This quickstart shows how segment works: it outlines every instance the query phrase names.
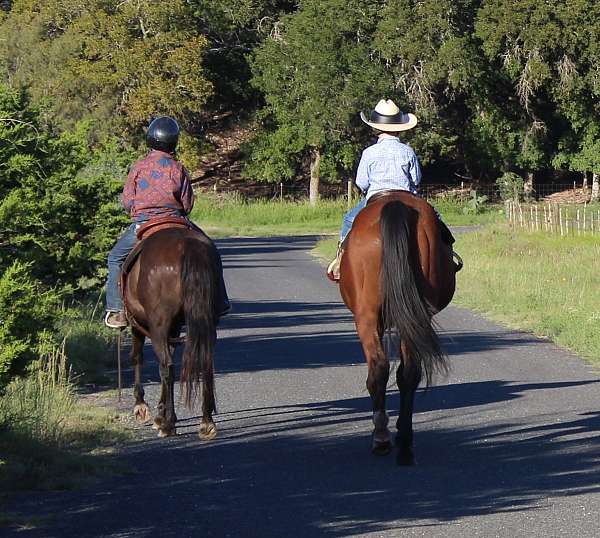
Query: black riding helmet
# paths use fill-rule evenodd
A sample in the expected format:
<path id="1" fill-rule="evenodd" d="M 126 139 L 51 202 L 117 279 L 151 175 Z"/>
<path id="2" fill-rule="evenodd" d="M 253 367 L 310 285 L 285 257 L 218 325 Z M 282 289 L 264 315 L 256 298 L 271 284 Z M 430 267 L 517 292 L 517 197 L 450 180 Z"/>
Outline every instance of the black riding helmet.
<path id="1" fill-rule="evenodd" d="M 179 139 L 180 129 L 178 124 L 173 118 L 166 116 L 155 118 L 149 125 L 146 135 L 146 140 L 147 144 L 150 148 L 167 152 L 172 154 L 175 150 Z"/>

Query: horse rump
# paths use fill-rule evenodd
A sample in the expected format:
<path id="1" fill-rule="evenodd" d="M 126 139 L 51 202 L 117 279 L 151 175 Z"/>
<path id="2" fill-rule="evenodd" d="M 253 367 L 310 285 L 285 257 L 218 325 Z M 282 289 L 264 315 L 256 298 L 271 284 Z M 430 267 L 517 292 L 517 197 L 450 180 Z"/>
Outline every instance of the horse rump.
<path id="1" fill-rule="evenodd" d="M 382 261 L 380 279 L 382 298 L 382 320 L 384 330 L 397 333 L 405 345 L 406 352 L 426 377 L 427 385 L 431 383 L 432 376 L 435 371 L 447 372 L 447 358 L 441 347 L 439 339 L 433 325 L 432 315 L 425 301 L 419 284 L 420 270 L 416 231 L 417 215 L 414 209 L 410 208 L 398 200 L 393 200 L 385 204 L 381 210 L 380 225 L 382 244 Z"/>

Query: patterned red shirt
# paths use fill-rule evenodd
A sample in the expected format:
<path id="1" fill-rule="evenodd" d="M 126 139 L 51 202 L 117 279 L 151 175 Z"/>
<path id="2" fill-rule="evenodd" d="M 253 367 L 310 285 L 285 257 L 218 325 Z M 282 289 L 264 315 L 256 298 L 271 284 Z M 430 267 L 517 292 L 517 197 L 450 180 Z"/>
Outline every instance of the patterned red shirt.
<path id="1" fill-rule="evenodd" d="M 174 158 L 171 154 L 157 150 L 152 150 L 143 158 L 134 163 L 131 167 L 121 197 L 121 202 L 134 221 L 143 222 L 158 217 L 187 215 L 192 209 L 194 202 L 194 196 L 188 172 L 183 165 Z"/>

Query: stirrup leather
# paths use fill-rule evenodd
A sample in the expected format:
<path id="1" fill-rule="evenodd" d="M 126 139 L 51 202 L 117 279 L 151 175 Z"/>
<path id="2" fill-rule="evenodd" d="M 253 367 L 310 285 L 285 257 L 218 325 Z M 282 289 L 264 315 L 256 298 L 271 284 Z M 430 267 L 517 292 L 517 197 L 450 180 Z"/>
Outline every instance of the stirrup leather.
<path id="1" fill-rule="evenodd" d="M 341 243 L 338 243 L 338 247 L 335 259 L 330 263 L 327 269 L 327 277 L 331 280 L 335 282 L 339 281 L 340 277 L 340 273 L 341 259 L 344 251 L 341 246 Z"/>

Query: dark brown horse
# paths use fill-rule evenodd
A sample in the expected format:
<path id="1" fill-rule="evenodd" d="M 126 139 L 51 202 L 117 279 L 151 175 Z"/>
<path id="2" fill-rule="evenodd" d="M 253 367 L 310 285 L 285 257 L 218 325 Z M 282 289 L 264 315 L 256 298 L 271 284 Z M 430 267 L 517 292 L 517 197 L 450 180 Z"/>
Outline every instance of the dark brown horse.
<path id="1" fill-rule="evenodd" d="M 202 420 L 199 434 L 202 439 L 212 439 L 217 433 L 212 417 L 215 407 L 213 360 L 213 351 L 216 340 L 217 310 L 219 302 L 218 272 L 220 265 L 217 251 L 211 240 L 199 232 L 184 228 L 170 228 L 157 231 L 142 242 L 143 247 L 126 272 L 124 280 L 124 296 L 128 317 L 132 326 L 133 342 L 131 356 L 135 369 L 135 401 L 134 414 L 140 422 L 151 420 L 150 410 L 144 399 L 144 390 L 141 383 L 144 339 L 149 335 L 160 365 L 161 393 L 154 425 L 162 438 L 176 433 L 176 419 L 174 397 L 174 372 L 173 355 L 182 324 L 187 325 L 187 331 L 181 371 L 181 381 L 185 402 L 190 409 L 202 383 Z"/>
<path id="2" fill-rule="evenodd" d="M 347 240 L 341 263 L 340 291 L 344 301 L 352 312 L 368 366 L 367 387 L 372 399 L 374 428 L 372 449 L 375 454 L 386 454 L 392 449 L 385 403 L 386 390 L 390 369 L 390 363 L 383 346 L 384 333 L 388 331 L 399 336 L 400 359 L 396 374 L 400 397 L 400 411 L 397 423 L 397 463 L 405 465 L 414 464 L 412 416 L 415 392 L 424 374 L 428 384 L 434 371 L 447 371 L 446 357 L 442 350 L 432 323 L 432 316 L 450 303 L 455 290 L 455 269 L 451 247 L 442 241 L 439 222 L 432 207 L 425 201 L 407 192 L 394 191 L 372 199 L 356 218 Z"/>

